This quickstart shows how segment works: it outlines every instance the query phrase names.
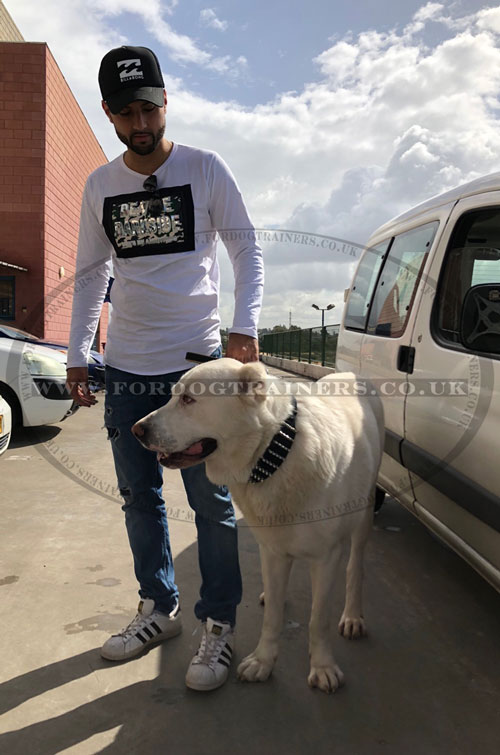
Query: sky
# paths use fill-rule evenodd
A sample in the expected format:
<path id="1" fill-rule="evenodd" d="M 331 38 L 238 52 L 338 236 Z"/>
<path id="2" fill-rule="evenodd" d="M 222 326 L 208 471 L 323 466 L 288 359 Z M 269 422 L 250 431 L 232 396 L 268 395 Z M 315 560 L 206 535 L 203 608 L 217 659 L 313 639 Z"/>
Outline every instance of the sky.
<path id="1" fill-rule="evenodd" d="M 249 2 L 198 0 L 43 0 L 3 0 L 26 41 L 46 41 L 109 160 L 123 150 L 101 109 L 96 76 L 101 58 L 110 48 L 125 44 L 151 46 L 160 60 L 168 92 L 167 137 L 175 141 L 217 151 L 229 164 L 241 188 L 254 223 L 261 233 L 266 269 L 265 297 L 260 326 L 292 323 L 304 328 L 321 324 L 321 315 L 311 305 L 336 305 L 326 316 L 326 323 L 340 322 L 344 289 L 348 287 L 363 244 L 380 224 L 431 196 L 488 173 L 500 170 L 500 5 L 469 0 L 435 2 L 384 0 L 308 0 L 256 0 Z M 233 279 L 222 243 L 219 250 L 222 277 L 221 310 L 223 326 L 232 325 Z M 282 235 L 279 228 L 299 232 L 298 236 Z"/>

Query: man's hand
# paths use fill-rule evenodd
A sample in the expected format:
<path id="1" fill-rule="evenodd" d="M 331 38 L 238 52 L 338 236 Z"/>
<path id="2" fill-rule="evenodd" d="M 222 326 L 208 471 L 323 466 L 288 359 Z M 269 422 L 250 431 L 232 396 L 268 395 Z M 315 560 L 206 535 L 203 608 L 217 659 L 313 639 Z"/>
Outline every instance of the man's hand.
<path id="1" fill-rule="evenodd" d="M 258 340 L 250 336 L 236 333 L 230 333 L 228 339 L 226 353 L 226 357 L 232 358 L 244 363 L 258 361 L 259 355 Z"/>
<path id="2" fill-rule="evenodd" d="M 85 406 L 89 407 L 98 402 L 95 395 L 90 392 L 88 381 L 88 367 L 74 367 L 67 369 L 67 376 L 66 385 L 74 401 L 81 406 Z"/>

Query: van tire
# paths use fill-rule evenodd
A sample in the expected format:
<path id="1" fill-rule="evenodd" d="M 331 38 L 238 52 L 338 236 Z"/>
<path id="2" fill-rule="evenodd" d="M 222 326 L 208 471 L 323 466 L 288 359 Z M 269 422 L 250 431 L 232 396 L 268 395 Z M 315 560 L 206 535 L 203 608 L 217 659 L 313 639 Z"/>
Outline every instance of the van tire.
<path id="1" fill-rule="evenodd" d="M 386 493 L 380 487 L 376 486 L 375 496 L 375 500 L 374 513 L 378 513 L 384 502 Z"/>

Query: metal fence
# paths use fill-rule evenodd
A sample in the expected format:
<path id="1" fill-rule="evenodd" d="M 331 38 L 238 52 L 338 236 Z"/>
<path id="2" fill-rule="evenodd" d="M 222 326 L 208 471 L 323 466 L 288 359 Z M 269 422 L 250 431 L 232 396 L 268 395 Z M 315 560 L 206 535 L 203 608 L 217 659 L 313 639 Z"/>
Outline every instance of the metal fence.
<path id="1" fill-rule="evenodd" d="M 334 367 L 339 329 L 339 325 L 329 325 L 329 326 L 279 332 L 265 334 L 260 337 L 260 350 L 263 354 L 318 364 L 329 367 Z"/>

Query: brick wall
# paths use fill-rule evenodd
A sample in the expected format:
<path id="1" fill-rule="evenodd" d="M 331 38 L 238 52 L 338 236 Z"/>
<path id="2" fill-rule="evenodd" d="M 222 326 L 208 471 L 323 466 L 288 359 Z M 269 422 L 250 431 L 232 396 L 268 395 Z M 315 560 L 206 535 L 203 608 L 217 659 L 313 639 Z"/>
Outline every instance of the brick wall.
<path id="1" fill-rule="evenodd" d="M 89 173 L 105 162 L 106 158 L 47 46 L 42 43 L 0 42 L 0 260 L 28 268 L 28 272 L 19 272 L 0 265 L 0 275 L 16 275 L 16 315 L 11 324 L 52 340 L 67 341 L 69 336 L 73 282 L 76 255 L 81 197 L 85 181 Z M 107 309 L 105 304 L 99 334 L 100 351 L 106 340 Z"/>
<path id="2" fill-rule="evenodd" d="M 73 288 L 81 199 L 86 178 L 96 168 L 107 160 L 48 48 L 46 46 L 46 117 L 45 150 L 45 297 L 46 301 L 44 331 L 47 338 L 66 341 L 69 335 L 71 310 L 70 305 Z M 107 305 L 105 305 L 100 340 L 105 342 L 107 321 Z"/>
<path id="3" fill-rule="evenodd" d="M 17 272 L 0 265 L 0 275 L 16 275 L 16 318 L 11 324 L 32 329 L 40 336 L 43 332 L 43 201 L 45 96 L 44 92 L 45 60 L 44 46 L 13 42 L 0 42 L 0 260 L 28 268 L 28 272 Z"/>

